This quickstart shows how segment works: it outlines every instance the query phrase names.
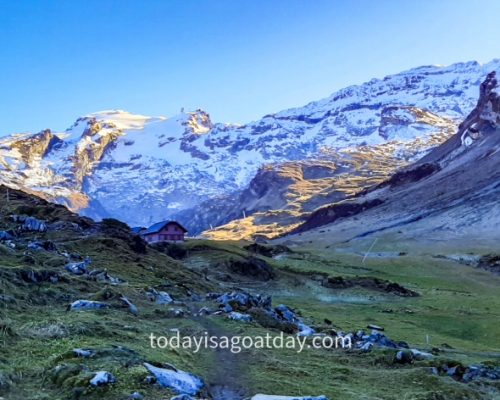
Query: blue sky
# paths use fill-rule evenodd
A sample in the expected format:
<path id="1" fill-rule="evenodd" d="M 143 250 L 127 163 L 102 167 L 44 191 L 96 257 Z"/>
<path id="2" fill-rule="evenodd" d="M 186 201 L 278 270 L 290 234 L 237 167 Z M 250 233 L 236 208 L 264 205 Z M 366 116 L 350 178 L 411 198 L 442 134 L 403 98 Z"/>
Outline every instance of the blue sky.
<path id="1" fill-rule="evenodd" d="M 0 0 L 0 135 L 14 132 L 37 131 L 46 128 L 62 130 L 70 126 L 78 116 L 105 109 L 117 108 L 148 115 L 174 115 L 183 107 L 190 109 L 201 107 L 211 114 L 213 121 L 242 123 L 257 119 L 263 115 L 323 98 L 340 88 L 424 64 L 448 64 L 459 61 L 477 60 L 484 63 L 500 56 L 498 41 L 500 37 L 500 1 L 430 0 L 397 1 L 273 0 L 148 0 L 12 1 Z"/>

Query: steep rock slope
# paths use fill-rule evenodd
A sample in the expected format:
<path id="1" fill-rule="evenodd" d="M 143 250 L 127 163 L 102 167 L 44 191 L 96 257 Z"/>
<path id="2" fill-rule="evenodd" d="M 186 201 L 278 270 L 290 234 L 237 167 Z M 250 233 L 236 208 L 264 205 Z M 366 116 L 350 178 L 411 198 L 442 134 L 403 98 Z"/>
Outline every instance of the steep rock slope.
<path id="1" fill-rule="evenodd" d="M 258 121 L 241 126 L 214 124 L 205 111 L 183 112 L 170 118 L 135 115 L 119 110 L 105 111 L 80 118 L 71 128 L 61 133 L 47 130 L 35 135 L 27 134 L 13 135 L 0 140 L 0 182 L 31 192 L 66 205 L 73 210 L 94 218 L 117 217 L 133 225 L 147 225 L 163 218 L 181 218 L 193 233 L 231 220 L 246 211 L 250 214 L 270 209 L 293 210 L 291 224 L 303 213 L 324 203 L 318 199 L 334 199 L 324 178 L 306 178 L 315 174 L 299 175 L 279 181 L 282 203 L 259 199 L 260 189 L 253 193 L 249 183 L 257 183 L 273 167 L 276 171 L 320 168 L 329 162 L 327 169 L 337 171 L 332 178 L 336 180 L 340 171 L 344 171 L 341 179 L 348 182 L 351 175 L 357 184 L 340 185 L 332 192 L 341 193 L 359 189 L 383 179 L 396 168 L 420 155 L 449 136 L 457 123 L 465 117 L 473 107 L 480 82 L 489 71 L 500 65 L 500 61 L 496 60 L 483 66 L 475 62 L 457 64 L 447 67 L 422 67 L 342 90 L 323 100 L 267 116 Z M 369 161 L 372 153 L 387 153 L 385 145 L 391 148 L 383 173 L 359 180 L 361 166 L 356 163 L 344 169 L 355 152 Z M 269 188 L 274 186 L 273 179 L 283 173 L 267 174 Z"/>
<path id="2" fill-rule="evenodd" d="M 447 141 L 434 149 L 415 164 L 400 171 L 381 184 L 352 199 L 325 207 L 316 211 L 301 225 L 295 229 L 294 233 L 312 234 L 327 227 L 339 242 L 382 233 L 397 233 L 402 237 L 426 240 L 458 238 L 469 240 L 477 238 L 485 242 L 491 240 L 498 242 L 500 235 L 498 227 L 500 220 L 500 121 L 500 88 L 498 82 L 499 71 L 492 71 L 481 85 L 479 99 L 476 106 L 460 126 L 458 132 Z"/>

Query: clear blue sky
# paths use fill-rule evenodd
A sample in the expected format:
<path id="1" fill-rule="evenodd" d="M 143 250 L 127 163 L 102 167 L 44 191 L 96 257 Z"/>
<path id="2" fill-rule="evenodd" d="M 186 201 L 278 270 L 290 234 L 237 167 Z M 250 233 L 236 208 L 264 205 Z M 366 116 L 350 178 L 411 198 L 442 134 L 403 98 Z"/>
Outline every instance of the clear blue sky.
<path id="1" fill-rule="evenodd" d="M 62 130 L 71 125 L 78 116 L 105 109 L 118 108 L 148 115 L 174 115 L 182 108 L 204 108 L 216 122 L 248 122 L 266 114 L 320 99 L 343 87 L 424 64 L 447 64 L 459 61 L 476 60 L 486 62 L 500 56 L 500 23 L 500 1 L 432 0 L 344 0 L 197 0 L 124 0 L 18 1 L 0 0 L 0 135 L 14 132 L 38 131 L 44 128 Z"/>

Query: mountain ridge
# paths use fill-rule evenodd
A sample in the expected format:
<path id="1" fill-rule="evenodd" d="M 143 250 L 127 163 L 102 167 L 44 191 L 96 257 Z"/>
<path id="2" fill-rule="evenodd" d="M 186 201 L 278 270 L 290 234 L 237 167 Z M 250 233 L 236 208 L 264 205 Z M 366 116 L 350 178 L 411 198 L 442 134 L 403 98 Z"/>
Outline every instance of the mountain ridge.
<path id="1" fill-rule="evenodd" d="M 480 81 L 489 69 L 500 64 L 500 59 L 483 65 L 476 62 L 460 63 L 445 67 L 424 66 L 340 90 L 325 99 L 265 116 L 261 119 L 241 126 L 213 123 L 206 111 L 183 112 L 171 118 L 136 115 L 119 110 L 107 110 L 79 118 L 72 127 L 62 133 L 46 130 L 34 135 L 26 134 L 0 138 L 0 166 L 2 183 L 38 194 L 50 200 L 64 204 L 74 211 L 93 218 L 116 217 L 134 225 L 146 225 L 161 219 L 181 217 L 192 221 L 202 204 L 223 198 L 226 203 L 242 194 L 264 166 L 284 163 L 327 158 L 339 149 L 369 149 L 393 143 L 394 153 L 387 161 L 389 173 L 411 154 L 422 154 L 451 135 L 459 121 L 473 108 Z M 215 217 L 209 216 L 199 223 L 187 224 L 192 233 L 196 233 L 215 225 L 227 222 L 224 217 L 228 210 L 225 205 Z M 232 214 L 240 215 L 245 209 L 241 207 Z"/>
<path id="2" fill-rule="evenodd" d="M 498 81 L 499 70 L 490 72 L 480 87 L 480 94 L 476 106 L 460 125 L 456 134 L 415 163 L 403 169 L 386 181 L 346 201 L 318 209 L 301 225 L 291 232 L 301 234 L 323 227 L 329 227 L 348 241 L 362 237 L 375 236 L 382 232 L 398 232 L 401 236 L 426 237 L 438 237 L 442 240 L 451 235 L 456 239 L 477 236 L 484 241 L 500 239 L 498 228 L 500 210 L 498 204 L 500 190 L 498 166 L 500 162 L 500 93 Z M 363 224 L 358 223 L 362 218 Z"/>

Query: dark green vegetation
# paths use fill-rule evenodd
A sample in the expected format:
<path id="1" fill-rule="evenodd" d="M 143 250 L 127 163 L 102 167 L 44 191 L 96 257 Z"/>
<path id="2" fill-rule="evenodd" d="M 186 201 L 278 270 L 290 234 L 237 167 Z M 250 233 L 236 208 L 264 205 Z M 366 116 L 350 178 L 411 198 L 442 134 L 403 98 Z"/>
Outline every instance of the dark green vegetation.
<path id="1" fill-rule="evenodd" d="M 500 396 L 499 381 L 478 380 L 468 384 L 430 373 L 430 367 L 452 362 L 467 365 L 480 362 L 498 365 L 500 357 L 500 278 L 488 271 L 458 264 L 442 258 L 396 254 L 390 257 L 368 258 L 318 247 L 253 246 L 243 242 L 190 241 L 183 245 L 147 247 L 118 221 L 107 220 L 100 224 L 71 214 L 63 207 L 11 190 L 8 203 L 5 188 L 0 188 L 0 229 L 14 236 L 15 249 L 0 241 L 0 397 L 7 399 L 125 399 L 136 390 L 149 399 L 168 399 L 174 393 L 145 382 L 148 373 L 142 365 L 144 361 L 157 365 L 168 363 L 202 377 L 208 385 L 204 396 L 217 396 L 219 385 L 224 385 L 243 395 L 262 393 L 289 395 L 324 394 L 333 399 L 494 399 Z M 251 312 L 256 322 L 247 323 L 232 321 L 223 315 L 194 316 L 203 306 L 216 310 L 218 305 L 204 297 L 209 292 L 223 292 L 238 290 L 273 295 L 273 304 L 286 304 L 299 312 L 305 322 L 319 331 L 341 330 L 347 332 L 365 328 L 369 324 L 381 325 L 392 340 L 409 342 L 410 346 L 435 353 L 433 360 L 401 365 L 394 362 L 395 350 L 375 349 L 368 353 L 357 351 L 305 349 L 300 355 L 293 350 L 249 350 L 235 355 L 207 350 L 194 354 L 188 350 L 150 349 L 148 334 L 169 335 L 174 327 L 184 334 L 251 335 L 277 334 L 288 327 L 274 324 L 257 310 Z M 67 272 L 68 255 L 73 263 L 91 257 L 91 270 L 104 270 L 121 283 Z M 47 221 L 48 232 L 20 232 L 20 223 L 12 221 L 11 214 L 32 216 Z M 102 301 L 109 305 L 108 309 L 93 311 L 67 311 L 68 304 L 79 299 Z M 115 384 L 98 388 L 88 385 L 93 373 L 102 370 L 110 371 L 118 380 Z M 155 304 L 148 295 L 153 289 L 168 292 L 177 303 L 167 305 Z M 75 357 L 74 348 L 92 349 L 95 354 L 89 358 Z M 124 295 L 140 310 L 136 317 L 120 299 Z M 267 279 L 257 279 L 248 270 L 263 273 Z M 27 245 L 39 242 L 39 250 Z"/>

